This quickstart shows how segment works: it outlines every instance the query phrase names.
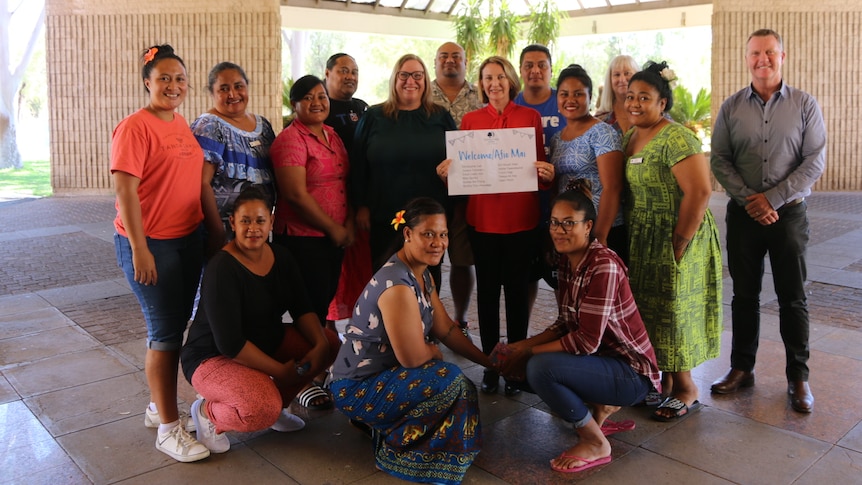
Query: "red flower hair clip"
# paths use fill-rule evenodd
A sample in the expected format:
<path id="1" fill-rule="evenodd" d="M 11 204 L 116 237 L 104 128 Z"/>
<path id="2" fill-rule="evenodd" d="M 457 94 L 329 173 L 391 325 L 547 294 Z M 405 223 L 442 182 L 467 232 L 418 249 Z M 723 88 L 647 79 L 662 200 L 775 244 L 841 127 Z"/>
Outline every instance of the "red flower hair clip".
<path id="1" fill-rule="evenodd" d="M 152 61 L 158 51 L 158 47 L 152 47 L 145 53 L 143 58 L 144 60 L 144 64 L 146 64 Z"/>

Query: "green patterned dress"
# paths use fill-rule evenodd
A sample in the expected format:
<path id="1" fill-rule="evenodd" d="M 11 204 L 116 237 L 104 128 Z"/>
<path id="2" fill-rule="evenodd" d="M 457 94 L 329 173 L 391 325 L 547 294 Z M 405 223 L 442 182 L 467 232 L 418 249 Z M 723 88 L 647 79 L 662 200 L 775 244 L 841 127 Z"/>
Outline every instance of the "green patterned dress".
<path id="1" fill-rule="evenodd" d="M 683 194 L 671 170 L 671 166 L 692 155 L 701 152 L 701 142 L 690 130 L 676 123 L 669 123 L 637 153 L 627 159 L 626 175 L 631 191 L 628 219 L 630 239 L 630 284 L 655 351 L 661 371 L 675 372 L 691 370 L 704 361 L 718 357 L 720 349 L 721 327 L 722 267 L 718 231 L 711 212 L 707 209 L 703 221 L 680 261 L 675 262 L 672 239 Z M 624 152 L 631 135 L 631 129 L 622 140 Z"/>

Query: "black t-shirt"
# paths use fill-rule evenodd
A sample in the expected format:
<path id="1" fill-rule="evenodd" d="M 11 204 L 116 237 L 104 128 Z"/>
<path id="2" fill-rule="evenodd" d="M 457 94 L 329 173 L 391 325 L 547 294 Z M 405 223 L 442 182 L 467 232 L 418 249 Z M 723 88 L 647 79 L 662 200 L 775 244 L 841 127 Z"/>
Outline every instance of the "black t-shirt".
<path id="1" fill-rule="evenodd" d="M 334 129 L 343 142 L 349 154 L 350 153 L 356 125 L 365 112 L 368 106 L 363 100 L 357 98 L 353 98 L 349 101 L 330 99 L 330 113 L 324 123 Z"/>
<path id="2" fill-rule="evenodd" d="M 190 328 L 187 340 L 181 351 L 183 373 L 189 382 L 197 367 L 206 359 L 221 355 L 232 358 L 239 353 L 248 340 L 268 355 L 273 355 L 282 341 L 285 330 L 282 317 L 287 311 L 294 320 L 307 313 L 313 312 L 304 283 L 293 257 L 286 248 L 271 244 L 275 259 L 273 266 L 266 276 L 255 275 L 227 252 L 221 250 L 207 264 L 202 281 L 200 303 L 195 319 Z"/>

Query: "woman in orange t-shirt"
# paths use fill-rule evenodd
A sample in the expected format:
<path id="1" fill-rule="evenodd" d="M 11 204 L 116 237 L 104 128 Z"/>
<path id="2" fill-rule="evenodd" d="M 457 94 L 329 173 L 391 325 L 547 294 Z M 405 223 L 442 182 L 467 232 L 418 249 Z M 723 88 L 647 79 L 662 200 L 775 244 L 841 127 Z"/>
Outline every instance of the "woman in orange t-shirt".
<path id="1" fill-rule="evenodd" d="M 199 227 L 203 217 L 200 198 L 202 181 L 203 153 L 184 118 L 175 111 L 185 98 L 189 86 L 184 64 L 169 45 L 152 46 L 143 56 L 141 73 L 149 98 L 149 104 L 120 122 L 114 130 L 112 142 L 111 169 L 117 193 L 117 209 L 115 243 L 118 262 L 141 306 L 148 329 L 145 371 L 152 400 L 145 413 L 145 426 L 158 428 L 155 448 L 181 462 L 197 461 L 209 456 L 209 450 L 187 433 L 185 419 L 180 419 L 177 407 L 177 372 L 183 336 L 192 308 L 203 262 L 202 240 Z"/>

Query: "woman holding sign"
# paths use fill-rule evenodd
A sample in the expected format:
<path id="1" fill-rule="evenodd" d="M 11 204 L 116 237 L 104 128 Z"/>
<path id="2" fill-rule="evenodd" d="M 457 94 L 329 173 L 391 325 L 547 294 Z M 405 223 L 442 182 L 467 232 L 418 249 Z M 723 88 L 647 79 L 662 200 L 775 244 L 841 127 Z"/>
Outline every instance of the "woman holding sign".
<path id="1" fill-rule="evenodd" d="M 488 355 L 500 339 L 500 288 L 505 288 L 505 302 L 508 342 L 516 342 L 526 338 L 530 308 L 529 289 L 531 281 L 531 264 L 539 243 L 536 231 L 540 219 L 538 191 L 525 192 L 469 195 L 467 207 L 467 219 L 477 278 L 477 306 L 482 350 Z M 532 140 L 539 161 L 535 162 L 540 188 L 548 188 L 554 179 L 554 167 L 545 161 L 541 115 L 534 109 L 518 105 L 513 102 L 521 87 L 520 80 L 514 67 L 504 57 L 492 56 L 481 63 L 479 73 L 483 101 L 488 106 L 464 115 L 461 130 L 480 130 L 510 128 L 534 128 L 536 135 Z M 494 370 L 485 370 L 481 389 L 489 394 L 497 391 L 500 375 Z M 445 160 L 438 168 L 438 175 L 446 181 L 451 160 Z M 516 395 L 520 390 L 507 384 L 505 388 L 506 395 Z"/>

